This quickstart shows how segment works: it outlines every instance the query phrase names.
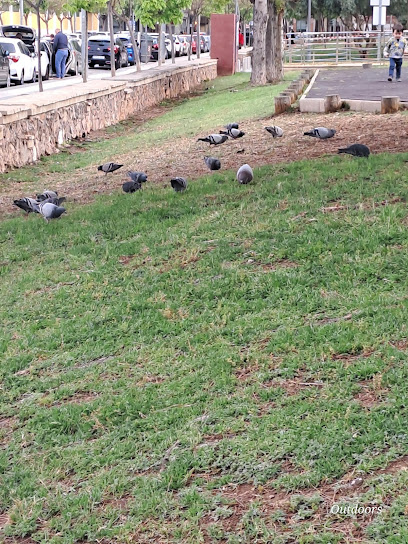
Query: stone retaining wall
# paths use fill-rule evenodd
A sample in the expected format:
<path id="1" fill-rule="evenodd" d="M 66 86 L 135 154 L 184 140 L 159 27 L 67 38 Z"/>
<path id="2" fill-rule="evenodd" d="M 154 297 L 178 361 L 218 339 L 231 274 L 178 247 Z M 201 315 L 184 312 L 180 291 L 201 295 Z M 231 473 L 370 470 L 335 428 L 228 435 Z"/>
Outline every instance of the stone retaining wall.
<path id="1" fill-rule="evenodd" d="M 59 146 L 65 142 L 124 120 L 137 112 L 148 109 L 164 100 L 178 97 L 196 88 L 205 81 L 214 79 L 217 75 L 217 60 L 207 60 L 193 62 L 188 66 L 171 66 L 165 69 L 134 73 L 108 80 L 96 80 L 55 90 L 10 99 L 0 104 L 0 173 L 12 167 L 20 167 L 34 162 L 42 156 L 58 152 Z"/>

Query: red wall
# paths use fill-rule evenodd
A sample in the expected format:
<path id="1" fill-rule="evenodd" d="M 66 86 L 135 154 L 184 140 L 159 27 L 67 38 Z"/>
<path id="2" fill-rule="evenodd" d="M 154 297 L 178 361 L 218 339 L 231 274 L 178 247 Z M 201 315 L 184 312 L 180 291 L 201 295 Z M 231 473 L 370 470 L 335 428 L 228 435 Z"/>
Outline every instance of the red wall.
<path id="1" fill-rule="evenodd" d="M 211 44 L 210 55 L 212 59 L 218 59 L 217 72 L 219 76 L 230 75 L 235 73 L 237 49 L 236 38 L 236 14 L 211 14 Z"/>

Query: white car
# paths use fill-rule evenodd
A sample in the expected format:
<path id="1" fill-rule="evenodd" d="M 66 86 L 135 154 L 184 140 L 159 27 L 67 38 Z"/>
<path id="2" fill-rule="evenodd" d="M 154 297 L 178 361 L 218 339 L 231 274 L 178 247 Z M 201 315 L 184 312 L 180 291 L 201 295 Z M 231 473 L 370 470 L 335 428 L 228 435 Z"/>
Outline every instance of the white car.
<path id="1" fill-rule="evenodd" d="M 35 82 L 37 75 L 37 71 L 36 64 L 37 60 L 34 53 L 30 53 L 29 49 L 20 39 L 0 37 L 0 43 L 3 49 L 7 54 L 9 61 L 10 73 L 11 81 L 16 83 L 17 85 L 21 85 L 25 82 Z"/>
<path id="2" fill-rule="evenodd" d="M 180 54 L 181 56 L 188 55 L 189 45 L 189 43 L 185 35 L 180 35 L 179 34 L 178 39 L 180 43 Z"/>

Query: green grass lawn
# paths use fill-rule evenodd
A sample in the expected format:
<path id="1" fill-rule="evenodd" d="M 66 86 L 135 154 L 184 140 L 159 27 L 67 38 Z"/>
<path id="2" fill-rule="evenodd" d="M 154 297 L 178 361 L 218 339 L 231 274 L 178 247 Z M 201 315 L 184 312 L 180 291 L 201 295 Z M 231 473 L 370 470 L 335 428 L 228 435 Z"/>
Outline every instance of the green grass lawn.
<path id="1" fill-rule="evenodd" d="M 11 218 L 0 223 L 0 352 L 1 356 L 0 437 L 0 512 L 7 544 L 26 536 L 38 543 L 130 542 L 320 544 L 363 542 L 398 544 L 408 542 L 408 473 L 394 461 L 408 454 L 407 411 L 407 340 L 408 260 L 406 155 L 383 154 L 360 160 L 342 156 L 258 168 L 252 185 L 239 186 L 230 170 L 190 182 L 187 192 L 178 195 L 169 188 L 148 186 L 138 193 L 101 196 L 94 205 L 71 207 L 61 220 L 47 224 L 37 216 Z M 333 503 L 355 504 L 384 509 L 372 518 L 329 513 Z M 364 478 L 357 488 L 339 485 L 344 476 Z M 212 93 L 193 100 L 198 108 Z M 72 156 L 64 158 L 67 168 L 78 159 Z"/>

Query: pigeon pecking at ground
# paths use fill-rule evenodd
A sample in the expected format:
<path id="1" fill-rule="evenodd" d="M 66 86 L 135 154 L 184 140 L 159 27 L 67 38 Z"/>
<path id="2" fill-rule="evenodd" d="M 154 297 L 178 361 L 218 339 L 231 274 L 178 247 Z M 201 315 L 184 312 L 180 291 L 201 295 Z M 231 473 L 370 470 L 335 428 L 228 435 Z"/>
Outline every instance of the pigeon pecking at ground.
<path id="1" fill-rule="evenodd" d="M 283 129 L 277 126 L 267 126 L 269 127 L 265 127 L 265 130 L 270 133 L 273 137 L 274 138 L 283 136 Z"/>
<path id="2" fill-rule="evenodd" d="M 232 129 L 237 129 L 239 128 L 239 124 L 237 123 L 230 123 L 226 125 L 225 124 L 225 129 L 228 131 Z"/>
<path id="3" fill-rule="evenodd" d="M 201 141 L 206 142 L 211 144 L 209 145 L 219 145 L 227 141 L 229 137 L 225 134 L 211 134 L 205 138 L 200 138 L 196 141 Z"/>
<path id="4" fill-rule="evenodd" d="M 220 134 L 226 134 L 233 139 L 237 139 L 242 137 L 246 134 L 244 132 L 240 130 L 235 128 L 231 128 L 226 131 L 220 131 Z"/>
<path id="5" fill-rule="evenodd" d="M 48 190 L 44 190 L 43 193 L 37 195 L 37 201 L 40 202 L 49 202 L 58 206 L 66 200 L 66 198 L 64 197 L 58 197 L 58 193 L 56 191 Z"/>
<path id="6" fill-rule="evenodd" d="M 252 169 L 248 164 L 244 164 L 238 169 L 236 177 L 240 184 L 246 184 L 250 183 L 253 179 L 253 171 Z"/>
<path id="7" fill-rule="evenodd" d="M 147 180 L 147 175 L 143 172 L 128 171 L 127 174 L 131 179 L 132 181 L 140 183 L 145 183 Z"/>
<path id="8" fill-rule="evenodd" d="M 27 215 L 30 213 L 40 213 L 39 203 L 35 199 L 28 197 L 24 197 L 20 199 L 18 199 L 13 201 L 14 205 L 15 205 L 27 213 Z"/>
<path id="9" fill-rule="evenodd" d="M 115 171 L 122 167 L 123 165 L 110 162 L 111 163 L 106 163 L 97 167 L 98 171 L 102 171 L 105 172 L 105 176 L 107 174 Z"/>
<path id="10" fill-rule="evenodd" d="M 123 183 L 122 188 L 125 193 L 133 193 L 142 188 L 142 183 L 138 181 L 130 181 Z"/>
<path id="11" fill-rule="evenodd" d="M 342 148 L 338 149 L 338 154 L 345 153 L 343 154 L 348 154 L 352 155 L 356 157 L 364 157 L 368 158 L 370 154 L 370 150 L 369 149 L 366 145 L 360 144 L 353 144 L 346 148 Z"/>
<path id="12" fill-rule="evenodd" d="M 187 187 L 187 181 L 185 178 L 181 177 L 175 177 L 175 178 L 170 179 L 172 188 L 177 192 L 181 192 L 185 190 Z"/>
<path id="13" fill-rule="evenodd" d="M 52 219 L 56 219 L 60 217 L 65 211 L 66 213 L 66 209 L 58 206 L 49 202 L 44 201 L 39 204 L 39 206 L 40 214 L 43 216 L 47 223 Z"/>
<path id="14" fill-rule="evenodd" d="M 329 129 L 325 127 L 317 127 L 310 131 L 306 132 L 304 132 L 304 135 L 314 137 L 320 139 L 328 139 L 332 137 L 336 134 L 336 130 L 332 129 Z"/>
<path id="15" fill-rule="evenodd" d="M 213 157 L 205 156 L 204 155 L 204 159 L 205 163 L 210 170 L 212 171 L 219 170 L 221 167 L 221 163 L 219 159 Z"/>

